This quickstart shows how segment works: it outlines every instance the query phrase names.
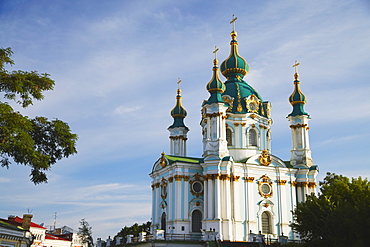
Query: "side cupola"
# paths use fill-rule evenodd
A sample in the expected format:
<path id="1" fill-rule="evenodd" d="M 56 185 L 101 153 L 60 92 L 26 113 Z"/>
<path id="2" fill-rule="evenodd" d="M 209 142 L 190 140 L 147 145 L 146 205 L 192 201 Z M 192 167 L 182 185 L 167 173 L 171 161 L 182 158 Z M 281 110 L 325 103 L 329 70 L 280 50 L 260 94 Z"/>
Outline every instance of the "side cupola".
<path id="1" fill-rule="evenodd" d="M 298 69 L 297 69 L 294 75 L 295 80 L 294 81 L 294 90 L 292 94 L 290 95 L 289 100 L 290 104 L 293 106 L 293 110 L 292 111 L 288 116 L 306 115 L 309 116 L 309 114 L 305 112 L 304 107 L 304 106 L 306 103 L 306 97 L 301 91 L 300 86 L 300 82 L 299 78 Z M 295 66 L 297 66 L 300 64 L 298 63 L 297 62 Z"/>
<path id="2" fill-rule="evenodd" d="M 226 87 L 219 77 L 219 72 L 218 61 L 216 57 L 216 52 L 219 50 L 216 48 L 214 52 L 215 54 L 215 59 L 213 60 L 214 64 L 213 71 L 213 76 L 212 78 L 207 85 L 206 88 L 210 94 L 210 96 L 207 102 L 205 103 L 209 104 L 221 102 L 225 102 L 222 98 L 222 93 L 225 91 Z"/>
<path id="3" fill-rule="evenodd" d="M 182 89 L 178 88 L 177 93 L 176 100 L 177 98 L 175 107 L 171 110 L 171 116 L 172 116 L 174 120 L 173 124 L 168 128 L 183 127 L 187 128 L 184 123 L 184 119 L 187 115 L 187 111 L 185 109 L 182 105 L 182 101 L 181 90 Z"/>

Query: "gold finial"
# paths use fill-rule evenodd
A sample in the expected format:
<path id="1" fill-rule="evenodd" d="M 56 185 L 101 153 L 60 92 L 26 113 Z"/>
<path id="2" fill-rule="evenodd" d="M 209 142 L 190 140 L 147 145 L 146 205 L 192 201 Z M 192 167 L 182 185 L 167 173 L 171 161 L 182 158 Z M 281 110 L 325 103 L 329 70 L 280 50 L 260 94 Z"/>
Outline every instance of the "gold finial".
<path id="1" fill-rule="evenodd" d="M 294 65 L 291 67 L 295 67 L 295 72 L 294 76 L 297 81 L 299 76 L 298 71 L 298 66 L 301 64 L 297 62 L 299 61 L 296 60 Z"/>
<path id="2" fill-rule="evenodd" d="M 230 21 L 230 25 L 231 23 L 233 27 L 232 31 L 235 31 L 235 21 L 239 18 L 235 17 L 234 13 L 232 16 L 232 20 Z"/>
<path id="3" fill-rule="evenodd" d="M 164 156 L 165 154 L 164 150 L 161 154 L 160 164 L 162 167 L 163 169 L 166 165 L 166 160 Z"/>

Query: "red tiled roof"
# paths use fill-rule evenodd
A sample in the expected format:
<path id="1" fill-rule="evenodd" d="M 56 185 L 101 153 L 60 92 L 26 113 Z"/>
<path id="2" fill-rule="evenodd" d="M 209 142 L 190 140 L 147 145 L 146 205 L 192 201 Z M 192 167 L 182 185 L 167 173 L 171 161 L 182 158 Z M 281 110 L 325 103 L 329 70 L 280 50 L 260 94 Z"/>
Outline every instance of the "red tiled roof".
<path id="1" fill-rule="evenodd" d="M 31 222 L 30 227 L 40 228 L 43 229 L 48 229 L 46 228 L 41 226 L 35 223 Z M 17 216 L 15 217 L 15 221 L 22 224 L 23 222 L 23 218 L 21 218 Z"/>
<path id="2" fill-rule="evenodd" d="M 6 222 L 15 226 L 22 226 L 23 220 L 23 219 L 17 216 L 16 217 L 9 219 L 0 219 L 2 221 Z M 40 228 L 43 229 L 48 229 L 46 228 L 41 226 L 35 223 L 31 222 L 30 227 Z"/>
<path id="3" fill-rule="evenodd" d="M 46 233 L 45 238 L 45 239 L 56 240 L 71 241 L 60 237 L 58 237 L 48 233 Z"/>

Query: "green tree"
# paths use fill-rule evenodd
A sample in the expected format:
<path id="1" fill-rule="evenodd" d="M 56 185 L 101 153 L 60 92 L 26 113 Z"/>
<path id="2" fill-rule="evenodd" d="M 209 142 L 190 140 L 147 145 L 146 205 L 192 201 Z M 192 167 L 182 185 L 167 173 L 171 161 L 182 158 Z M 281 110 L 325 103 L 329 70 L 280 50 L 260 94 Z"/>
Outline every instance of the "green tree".
<path id="1" fill-rule="evenodd" d="M 0 90 L 3 94 L 5 101 L 0 101 L 0 163 L 2 167 L 9 168 L 10 164 L 14 163 L 32 167 L 31 168 L 30 180 L 35 184 L 47 182 L 47 177 L 45 171 L 49 170 L 51 166 L 61 159 L 77 153 L 76 147 L 77 135 L 72 133 L 68 124 L 58 119 L 50 120 L 44 117 L 36 117 L 32 119 L 13 109 L 6 100 L 12 100 L 19 104 L 24 108 L 33 104 L 33 100 L 41 100 L 44 98 L 43 91 L 53 90 L 54 82 L 47 73 L 40 74 L 36 71 L 27 72 L 19 70 L 10 72 L 5 69 L 5 65 L 13 65 L 14 61 L 10 58 L 13 53 L 11 48 L 0 48 Z"/>
<path id="2" fill-rule="evenodd" d="M 147 222 L 140 225 L 137 223 L 136 223 L 129 227 L 125 226 L 126 227 L 122 228 L 120 232 L 118 232 L 114 238 L 115 239 L 118 237 L 123 237 L 124 241 L 126 240 L 126 236 L 129 235 L 133 235 L 136 237 L 138 236 L 140 232 L 145 232 L 148 234 L 150 233 L 150 229 L 151 223 L 150 221 Z"/>
<path id="3" fill-rule="evenodd" d="M 350 179 L 344 176 L 332 173 L 328 173 L 321 184 L 320 192 L 318 198 L 313 194 L 308 196 L 306 201 L 298 204 L 294 213 L 296 222 L 293 225 L 294 229 L 298 232 L 305 241 L 307 246 L 339 246 L 348 246 L 357 247 L 368 246 L 370 233 L 370 184 L 368 180 L 360 177 Z"/>
<path id="4" fill-rule="evenodd" d="M 83 245 L 89 247 L 94 247 L 93 239 L 92 234 L 92 226 L 91 228 L 89 224 L 85 219 L 81 219 L 80 224 L 80 226 L 78 230 L 78 234 L 80 238 Z"/>

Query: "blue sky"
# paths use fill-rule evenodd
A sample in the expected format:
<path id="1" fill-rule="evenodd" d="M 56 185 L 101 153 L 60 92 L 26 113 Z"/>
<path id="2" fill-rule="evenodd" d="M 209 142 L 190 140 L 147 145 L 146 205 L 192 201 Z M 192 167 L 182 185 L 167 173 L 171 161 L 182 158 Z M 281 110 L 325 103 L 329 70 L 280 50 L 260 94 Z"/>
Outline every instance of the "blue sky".
<path id="1" fill-rule="evenodd" d="M 370 3 L 366 1 L 332 0 L 290 1 L 238 1 L 224 0 L 202 1 L 189 0 L 185 1 L 96 1 L 0 0 L 0 47 L 11 47 L 14 52 L 13 59 L 16 64 L 7 70 L 35 70 L 49 73 L 56 82 L 55 90 L 45 93 L 45 99 L 26 109 L 18 109 L 25 114 L 65 120 L 79 136 L 77 155 L 58 162 L 48 173 L 49 183 L 35 186 L 29 180 L 29 167 L 12 165 L 10 169 L 0 169 L 0 218 L 12 214 L 21 216 L 29 208 L 34 215 L 34 222 L 51 226 L 57 211 L 57 226 L 67 225 L 77 230 L 80 219 L 85 218 L 93 228 L 94 238 L 114 236 L 123 226 L 150 221 L 151 203 L 150 173 L 153 164 L 162 151 L 169 152 L 168 126 L 173 123 L 169 112 L 175 104 L 177 81 L 180 76 L 184 107 L 189 112 L 185 122 L 190 129 L 188 137 L 188 156 L 200 157 L 202 153 L 201 130 L 199 125 L 201 102 L 209 96 L 205 88 L 212 75 L 213 46 L 219 47 L 218 58 L 221 62 L 228 56 L 231 27 L 230 22 L 233 13 L 238 17 L 236 24 L 240 53 L 250 64 L 250 72 L 244 79 L 272 104 L 272 153 L 285 160 L 290 158 L 291 139 L 289 124 L 286 116 L 292 111 L 288 99 L 293 90 L 294 61 L 298 60 L 301 64 L 299 68 L 301 87 L 307 98 L 306 110 L 310 115 L 310 137 L 313 160 L 320 168 L 319 180 L 329 171 L 352 177 L 370 177 L 370 164 L 368 160 L 370 131 L 370 84 Z"/>

